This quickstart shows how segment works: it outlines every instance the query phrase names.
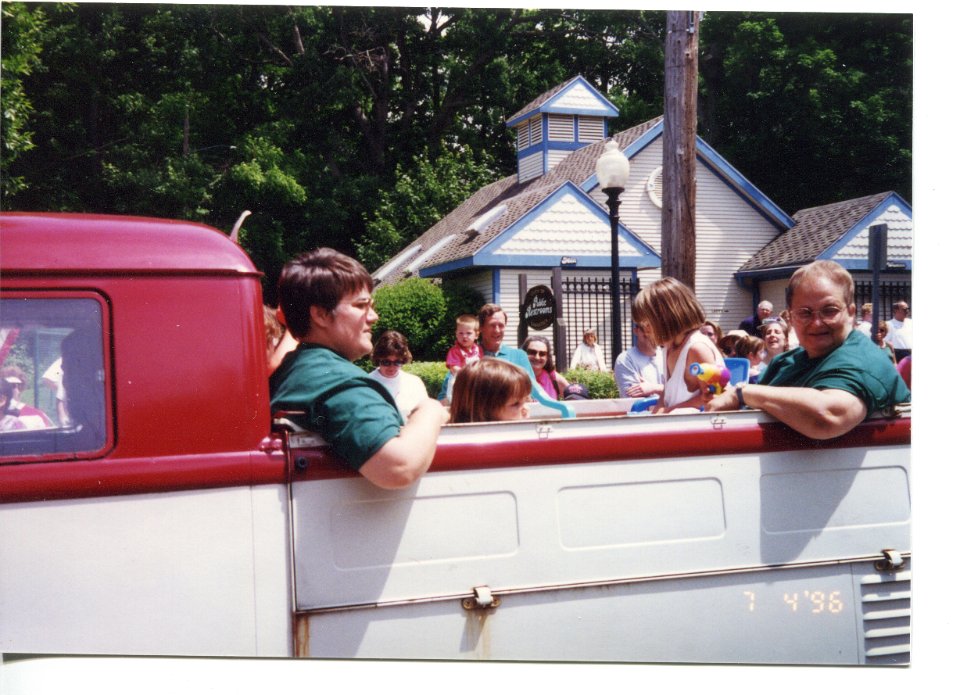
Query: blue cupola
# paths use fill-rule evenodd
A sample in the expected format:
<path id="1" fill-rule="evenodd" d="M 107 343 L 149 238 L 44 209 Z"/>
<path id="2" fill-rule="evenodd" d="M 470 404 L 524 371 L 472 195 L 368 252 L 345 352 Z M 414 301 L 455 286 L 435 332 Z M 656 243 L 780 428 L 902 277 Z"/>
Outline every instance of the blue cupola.
<path id="1" fill-rule="evenodd" d="M 607 137 L 608 119 L 618 116 L 618 109 L 582 77 L 579 75 L 539 96 L 509 119 L 506 125 L 516 131 L 516 142 L 519 183 L 531 180 L 547 172 L 571 152 L 585 145 L 603 140 Z"/>

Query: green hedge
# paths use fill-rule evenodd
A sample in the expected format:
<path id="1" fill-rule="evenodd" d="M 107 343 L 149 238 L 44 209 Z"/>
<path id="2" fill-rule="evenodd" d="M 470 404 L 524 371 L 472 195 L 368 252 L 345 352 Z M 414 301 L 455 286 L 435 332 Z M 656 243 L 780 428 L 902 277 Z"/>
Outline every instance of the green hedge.
<path id="1" fill-rule="evenodd" d="M 579 383 L 587 387 L 592 399 L 609 398 L 615 398 L 619 397 L 613 374 L 608 372 L 602 373 L 595 371 L 576 369 L 563 373 L 564 377 L 571 383 Z M 445 362 L 414 362 L 405 366 L 404 370 L 421 378 L 426 386 L 428 394 L 433 398 L 437 397 L 447 372 L 447 368 Z M 369 365 L 361 365 L 368 369 Z"/>

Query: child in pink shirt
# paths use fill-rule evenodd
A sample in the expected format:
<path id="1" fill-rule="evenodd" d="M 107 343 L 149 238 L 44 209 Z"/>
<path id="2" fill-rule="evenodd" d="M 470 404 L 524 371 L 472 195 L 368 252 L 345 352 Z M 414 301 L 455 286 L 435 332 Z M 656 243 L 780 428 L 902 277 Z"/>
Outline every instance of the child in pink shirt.
<path id="1" fill-rule="evenodd" d="M 483 354 L 483 350 L 477 342 L 479 327 L 479 322 L 476 316 L 465 314 L 458 317 L 456 323 L 456 342 L 449 350 L 446 357 L 446 364 L 451 374 L 451 379 L 455 377 L 460 370 L 467 365 L 479 361 Z"/>

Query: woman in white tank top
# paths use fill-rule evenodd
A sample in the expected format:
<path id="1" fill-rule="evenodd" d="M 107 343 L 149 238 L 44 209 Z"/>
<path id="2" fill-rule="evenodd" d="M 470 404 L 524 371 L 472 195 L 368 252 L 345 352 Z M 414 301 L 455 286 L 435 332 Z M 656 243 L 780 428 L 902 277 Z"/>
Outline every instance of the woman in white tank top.
<path id="1" fill-rule="evenodd" d="M 667 379 L 663 396 L 663 412 L 670 412 L 679 408 L 701 408 L 704 403 L 702 394 L 706 387 L 698 378 L 690 373 L 690 366 L 695 363 L 712 364 L 723 364 L 723 355 L 712 341 L 698 330 L 706 319 L 702 307 L 691 289 L 673 277 L 666 277 L 651 283 L 638 294 L 633 303 L 633 316 L 650 340 L 664 348 Z"/>

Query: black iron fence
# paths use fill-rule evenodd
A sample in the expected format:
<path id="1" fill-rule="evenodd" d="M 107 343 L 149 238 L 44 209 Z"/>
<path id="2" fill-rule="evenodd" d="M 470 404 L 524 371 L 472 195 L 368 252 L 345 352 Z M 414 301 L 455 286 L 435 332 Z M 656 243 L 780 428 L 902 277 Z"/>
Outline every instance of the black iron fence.
<path id="1" fill-rule="evenodd" d="M 892 304 L 901 300 L 911 303 L 911 281 L 881 281 L 879 289 L 879 306 L 873 306 L 873 315 L 876 320 L 889 320 L 892 316 Z M 861 304 L 872 302 L 872 281 L 855 281 L 855 301 L 859 315 Z"/>
<path id="2" fill-rule="evenodd" d="M 608 369 L 612 369 L 617 355 L 612 355 L 611 278 L 607 277 L 587 277 L 563 278 L 558 299 L 561 304 L 565 330 L 565 354 L 568 360 L 582 340 L 584 330 L 592 328 L 597 331 L 598 344 L 602 347 Z M 620 278 L 621 317 L 621 342 L 624 350 L 632 344 L 632 322 L 630 309 L 633 298 L 639 290 L 639 282 L 634 278 Z M 565 363 L 562 368 L 569 366 Z"/>

